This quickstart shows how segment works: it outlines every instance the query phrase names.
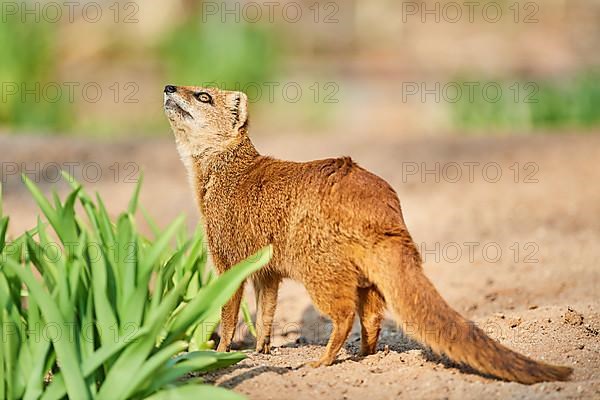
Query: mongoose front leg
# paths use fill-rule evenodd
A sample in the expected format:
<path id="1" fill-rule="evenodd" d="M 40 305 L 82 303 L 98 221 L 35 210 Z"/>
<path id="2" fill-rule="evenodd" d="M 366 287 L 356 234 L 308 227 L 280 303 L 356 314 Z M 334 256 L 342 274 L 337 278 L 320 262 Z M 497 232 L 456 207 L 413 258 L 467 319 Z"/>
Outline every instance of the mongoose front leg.
<path id="1" fill-rule="evenodd" d="M 372 287 L 358 289 L 358 312 L 361 324 L 361 344 L 360 355 L 365 356 L 375 353 L 384 313 L 385 307 L 385 300 L 377 288 Z"/>
<path id="2" fill-rule="evenodd" d="M 226 352 L 230 351 L 230 348 L 237 324 L 240 306 L 243 294 L 243 283 L 231 299 L 226 303 L 221 312 L 221 338 L 216 351 L 222 352 Z"/>
<path id="3" fill-rule="evenodd" d="M 257 336 L 256 351 L 260 353 L 269 354 L 270 350 L 270 341 L 272 330 L 272 325 L 276 307 L 277 297 L 280 280 L 275 277 L 266 277 L 253 280 L 256 294 L 257 316 L 256 322 Z"/>

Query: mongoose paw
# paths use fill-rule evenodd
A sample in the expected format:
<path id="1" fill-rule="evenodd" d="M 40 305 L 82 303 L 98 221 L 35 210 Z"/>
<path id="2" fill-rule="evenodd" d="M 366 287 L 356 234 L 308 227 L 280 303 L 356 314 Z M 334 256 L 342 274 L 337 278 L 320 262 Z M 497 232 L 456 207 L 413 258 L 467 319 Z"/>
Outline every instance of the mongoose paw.
<path id="1" fill-rule="evenodd" d="M 324 366 L 328 366 L 334 363 L 332 362 L 334 361 L 323 360 L 325 359 L 321 359 L 319 360 L 318 360 L 306 363 L 305 365 L 312 368 L 316 368 Z"/>
<path id="2" fill-rule="evenodd" d="M 270 354 L 270 345 L 266 343 L 262 345 L 263 346 L 257 345 L 256 350 L 257 353 L 262 354 Z"/>
<path id="3" fill-rule="evenodd" d="M 320 360 L 316 360 L 318 361 L 314 361 L 306 363 L 305 365 L 312 368 L 317 368 L 321 366 L 322 366 L 322 364 Z"/>
<path id="4" fill-rule="evenodd" d="M 365 357 L 376 353 L 376 349 L 374 348 L 361 348 L 359 354 L 360 357 Z"/>
<path id="5" fill-rule="evenodd" d="M 230 345 L 228 345 L 224 343 L 219 343 L 219 344 L 216 350 L 218 352 L 230 352 Z"/>

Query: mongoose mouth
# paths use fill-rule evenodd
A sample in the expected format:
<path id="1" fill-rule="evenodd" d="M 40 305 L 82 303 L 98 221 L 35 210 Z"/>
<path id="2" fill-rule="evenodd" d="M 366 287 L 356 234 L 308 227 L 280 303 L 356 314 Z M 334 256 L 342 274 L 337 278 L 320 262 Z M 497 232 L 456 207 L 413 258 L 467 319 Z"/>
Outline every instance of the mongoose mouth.
<path id="1" fill-rule="evenodd" d="M 188 112 L 185 110 L 178 104 L 173 100 L 169 98 L 170 99 L 167 99 L 164 106 L 166 110 L 175 112 L 177 114 L 181 117 L 184 118 L 188 118 L 193 119 L 192 115 Z"/>

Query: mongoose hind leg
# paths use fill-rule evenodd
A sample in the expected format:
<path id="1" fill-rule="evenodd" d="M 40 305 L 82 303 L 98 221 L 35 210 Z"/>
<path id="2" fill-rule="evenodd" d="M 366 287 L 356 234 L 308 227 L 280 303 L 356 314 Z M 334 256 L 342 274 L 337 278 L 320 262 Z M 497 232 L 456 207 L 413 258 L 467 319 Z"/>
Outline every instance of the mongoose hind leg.
<path id="1" fill-rule="evenodd" d="M 221 339 L 217 348 L 217 351 L 222 352 L 226 352 L 230 351 L 231 342 L 235 333 L 241 301 L 243 296 L 244 285 L 243 283 L 230 300 L 226 303 L 221 312 Z"/>
<path id="2" fill-rule="evenodd" d="M 270 340 L 272 332 L 272 325 L 275 312 L 280 278 L 268 276 L 254 279 L 254 287 L 256 295 L 256 304 L 257 308 L 256 315 L 256 326 L 257 334 L 256 351 L 260 353 L 270 354 Z"/>
<path id="3" fill-rule="evenodd" d="M 332 282 L 333 286 L 329 287 L 326 282 L 322 281 L 312 285 L 306 285 L 316 308 L 331 318 L 333 325 L 333 329 L 324 353 L 320 359 L 316 361 L 306 364 L 312 367 L 327 366 L 332 364 L 348 336 L 351 330 L 356 310 L 356 285 L 347 283 L 342 286 L 343 278 Z"/>
<path id="4" fill-rule="evenodd" d="M 354 318 L 354 310 L 350 311 L 350 308 L 340 308 L 337 314 L 331 316 L 333 324 L 333 330 L 324 353 L 319 360 L 306 364 L 312 367 L 329 366 L 334 362 L 338 353 L 348 336 L 351 330 Z"/>
<path id="5" fill-rule="evenodd" d="M 373 286 L 365 288 L 358 288 L 358 310 L 361 326 L 361 342 L 360 355 L 364 356 L 376 353 L 376 348 L 379 336 L 385 308 L 385 300 L 377 288 Z"/>

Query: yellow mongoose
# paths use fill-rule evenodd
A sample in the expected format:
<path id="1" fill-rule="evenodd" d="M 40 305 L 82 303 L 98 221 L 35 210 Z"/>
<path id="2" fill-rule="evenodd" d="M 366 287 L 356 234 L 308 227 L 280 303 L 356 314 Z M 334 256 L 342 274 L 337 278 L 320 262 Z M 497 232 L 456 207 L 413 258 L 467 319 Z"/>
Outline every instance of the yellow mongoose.
<path id="1" fill-rule="evenodd" d="M 332 319 L 333 330 L 323 356 L 311 366 L 331 365 L 348 336 L 357 310 L 361 321 L 361 355 L 375 352 L 386 303 L 400 322 L 436 352 L 443 352 L 455 361 L 466 364 L 481 372 L 505 379 L 529 384 L 542 381 L 566 380 L 572 372 L 571 368 L 537 362 L 513 351 L 489 338 L 484 332 L 448 306 L 422 271 L 420 255 L 405 225 L 396 193 L 385 181 L 355 164 L 350 158 L 327 159 L 303 163 L 283 161 L 259 155 L 248 136 L 247 96 L 243 93 L 210 88 L 168 85 L 164 90 L 164 108 L 174 133 L 181 158 L 188 171 L 204 222 L 209 246 L 216 267 L 221 273 L 270 242 L 274 246 L 271 263 L 251 277 L 257 293 L 257 351 L 268 353 L 279 283 L 284 278 L 292 278 L 304 284 L 317 308 Z M 218 351 L 227 351 L 233 338 L 243 291 L 243 285 L 222 310 L 222 331 Z"/>

